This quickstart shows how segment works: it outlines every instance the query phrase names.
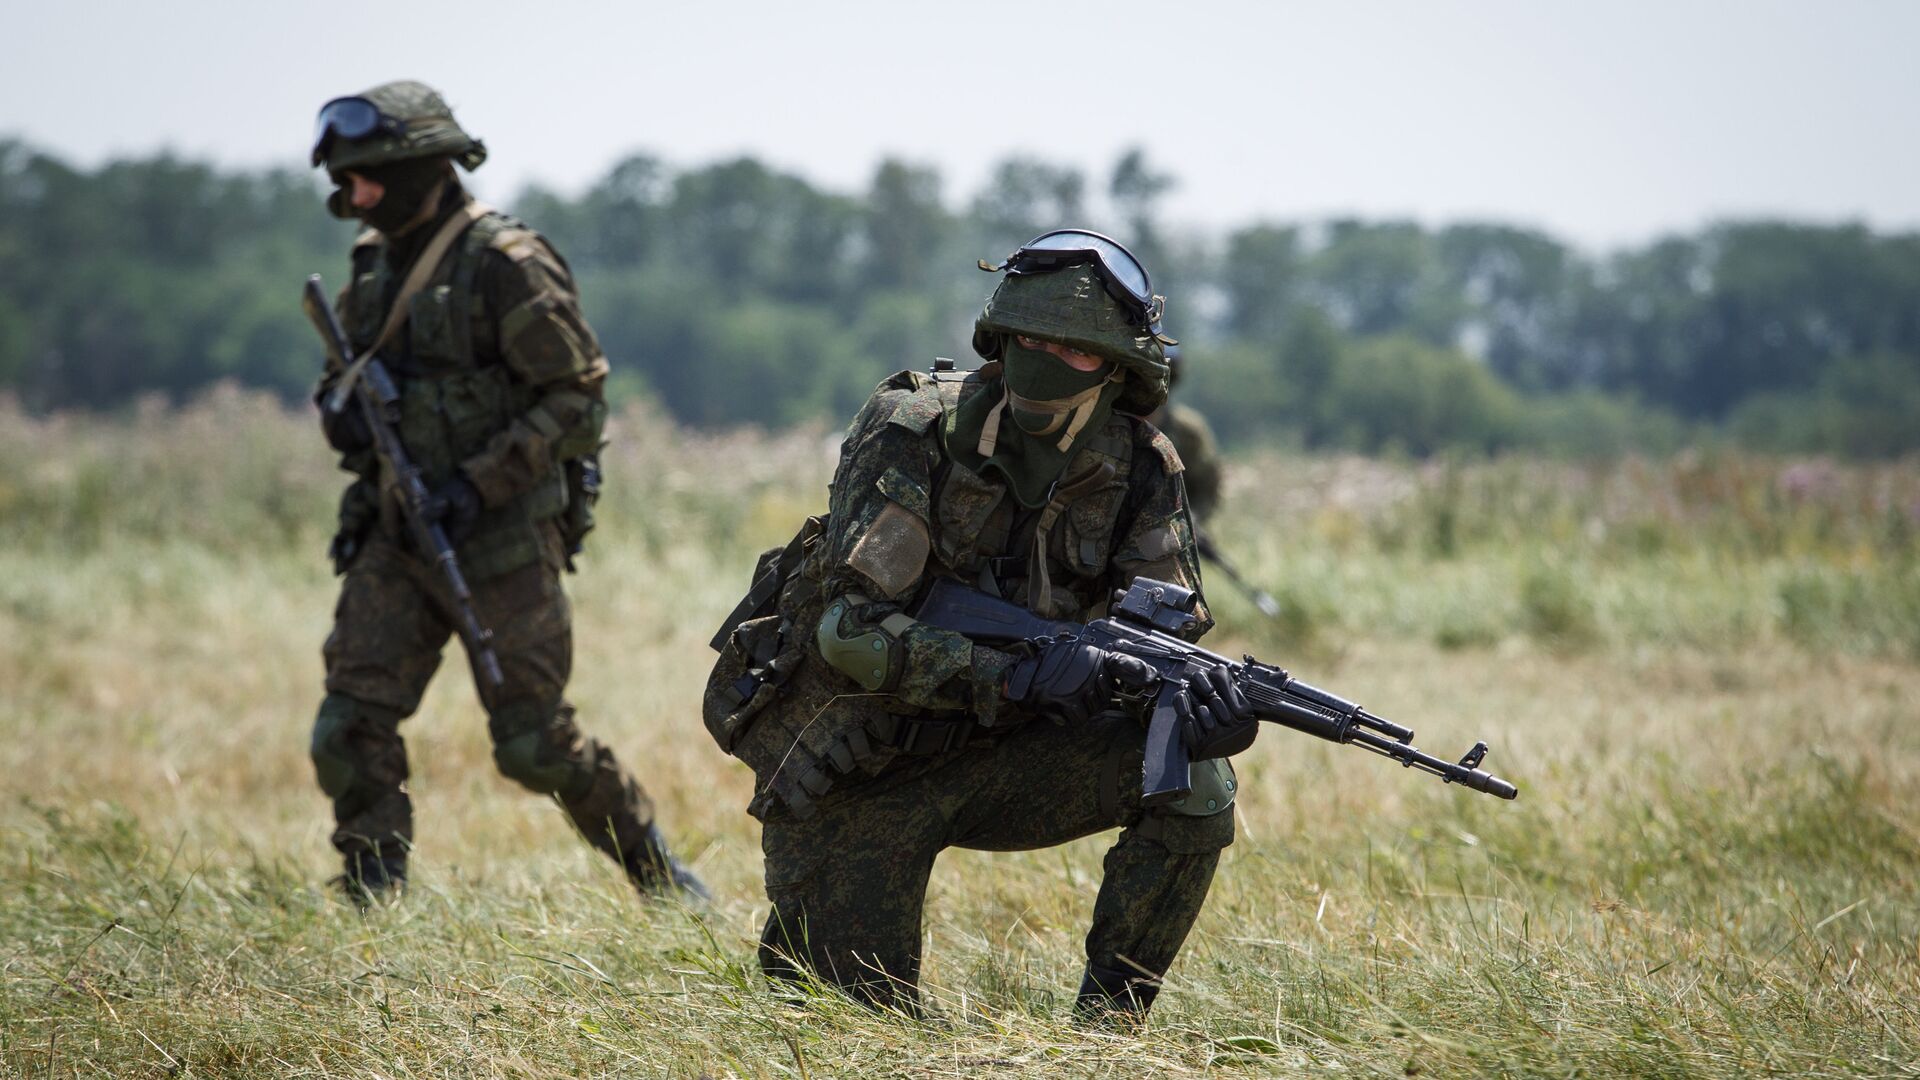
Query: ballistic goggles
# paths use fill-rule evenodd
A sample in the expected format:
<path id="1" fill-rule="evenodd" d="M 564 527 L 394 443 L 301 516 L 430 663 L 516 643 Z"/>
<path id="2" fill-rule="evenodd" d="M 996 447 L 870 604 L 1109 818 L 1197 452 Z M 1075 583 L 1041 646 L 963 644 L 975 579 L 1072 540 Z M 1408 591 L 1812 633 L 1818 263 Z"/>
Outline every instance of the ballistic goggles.
<path id="1" fill-rule="evenodd" d="M 1158 334 L 1164 299 L 1153 293 L 1149 276 L 1143 265 L 1122 244 L 1102 234 L 1080 229 L 1061 229 L 1042 234 L 1015 251 L 997 266 L 980 259 L 979 269 L 991 272 L 1005 272 L 1011 275 L 1047 273 L 1079 265 L 1091 265 L 1108 292 L 1136 316 L 1139 324 Z"/>
<path id="2" fill-rule="evenodd" d="M 405 121 L 383 114 L 377 106 L 363 97 L 351 96 L 333 99 L 321 107 L 316 119 L 311 159 L 313 165 L 321 165 L 328 145 L 335 137 L 351 141 L 365 138 L 380 130 L 402 136 L 406 130 Z"/>

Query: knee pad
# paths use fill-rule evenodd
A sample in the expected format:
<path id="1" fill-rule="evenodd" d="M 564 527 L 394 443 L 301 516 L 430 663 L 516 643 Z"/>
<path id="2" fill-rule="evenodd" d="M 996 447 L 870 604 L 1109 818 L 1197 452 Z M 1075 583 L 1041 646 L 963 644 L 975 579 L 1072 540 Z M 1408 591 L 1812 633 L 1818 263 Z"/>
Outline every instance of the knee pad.
<path id="1" fill-rule="evenodd" d="M 581 771 L 567 753 L 570 740 L 559 728 L 555 710 L 524 702 L 514 702 L 504 706 L 490 717 L 489 725 L 494 741 L 493 753 L 497 768 L 506 777 L 539 794 L 564 797 L 581 784 Z"/>
<path id="2" fill-rule="evenodd" d="M 315 767 L 319 786 L 328 797 L 338 799 L 351 789 L 360 772 L 359 761 L 350 744 L 350 735 L 355 724 L 364 716 L 369 717 L 384 711 L 344 695 L 329 692 L 320 705 L 311 736 L 310 755 Z"/>
<path id="3" fill-rule="evenodd" d="M 1150 833 L 1175 854 L 1201 854 L 1222 849 L 1232 843 L 1235 831 L 1232 808 L 1237 790 L 1237 780 L 1227 758 L 1193 762 L 1191 769 L 1191 791 L 1187 796 L 1149 814 Z"/>

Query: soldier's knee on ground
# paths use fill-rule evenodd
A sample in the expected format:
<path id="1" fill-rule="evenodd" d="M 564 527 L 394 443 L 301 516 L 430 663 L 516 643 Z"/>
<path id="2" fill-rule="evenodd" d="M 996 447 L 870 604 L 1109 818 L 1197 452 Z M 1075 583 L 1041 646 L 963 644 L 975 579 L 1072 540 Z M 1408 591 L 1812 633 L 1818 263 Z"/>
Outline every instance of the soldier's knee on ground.
<path id="1" fill-rule="evenodd" d="M 811 978 L 805 953 L 807 936 L 799 918 L 788 919 L 776 903 L 770 912 L 757 947 L 757 960 L 764 976 L 786 982 L 804 982 Z"/>
<path id="2" fill-rule="evenodd" d="M 591 763 L 579 761 L 574 745 L 576 737 L 569 712 L 562 707 L 517 700 L 503 705 L 488 718 L 494 745 L 493 753 L 497 768 L 506 777 L 539 794 L 559 797 L 564 800 L 582 795 L 593 782 Z"/>
<path id="3" fill-rule="evenodd" d="M 311 736 L 310 752 L 319 785 L 326 795 L 337 800 L 344 798 L 358 786 L 370 780 L 369 771 L 370 758 L 399 744 L 397 727 L 401 718 L 398 712 L 362 702 L 342 694 L 329 693 L 320 705 Z"/>

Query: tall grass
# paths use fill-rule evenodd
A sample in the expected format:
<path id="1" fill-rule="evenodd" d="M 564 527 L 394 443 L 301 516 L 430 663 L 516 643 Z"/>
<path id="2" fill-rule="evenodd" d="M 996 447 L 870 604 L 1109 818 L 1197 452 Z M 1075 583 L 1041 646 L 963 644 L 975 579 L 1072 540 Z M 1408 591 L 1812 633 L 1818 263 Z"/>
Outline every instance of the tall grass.
<path id="1" fill-rule="evenodd" d="M 929 1023 L 874 1015 L 825 995 L 797 1010 L 761 988 L 750 947 L 764 909 L 746 771 L 711 747 L 695 716 L 710 629 L 743 587 L 752 556 L 821 504 L 832 461 L 827 432 L 704 437 L 638 412 L 619 421 L 602 524 L 573 588 L 579 657 L 572 694 L 587 728 L 614 744 L 648 785 L 676 842 L 719 893 L 706 914 L 635 901 L 613 870 L 567 836 L 561 815 L 496 777 L 471 689 L 443 678 L 407 728 L 420 821 L 415 890 L 405 903 L 360 917 L 329 897 L 326 811 L 304 755 L 334 585 L 322 558 L 337 481 L 306 418 L 228 390 L 174 413 L 149 408 L 116 420 L 0 414 L 0 1075 L 209 1076 L 1461 1075 L 1570 1076 L 1920 1075 L 1920 669 L 1916 669 L 1915 470 L 1727 457 L 1581 467 L 1512 460 L 1447 466 L 1277 456 L 1234 462 L 1222 539 L 1246 569 L 1286 600 L 1287 619 L 1269 624 L 1217 582 L 1218 648 L 1259 652 L 1419 729 L 1421 746 L 1445 754 L 1483 737 L 1523 795 L 1511 805 L 1439 785 L 1368 756 L 1271 729 L 1241 761 L 1240 833 L 1149 1028 L 1140 1035 L 1078 1030 L 1065 1019 L 1105 839 L 1020 855 L 951 852 L 936 871 L 927 914 Z"/>

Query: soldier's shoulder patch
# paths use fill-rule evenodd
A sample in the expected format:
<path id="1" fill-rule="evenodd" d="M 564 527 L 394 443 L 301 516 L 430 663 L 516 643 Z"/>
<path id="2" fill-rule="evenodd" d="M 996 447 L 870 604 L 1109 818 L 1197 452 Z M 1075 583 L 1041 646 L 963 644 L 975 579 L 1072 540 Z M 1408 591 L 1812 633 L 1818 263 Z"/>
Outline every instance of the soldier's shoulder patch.
<path id="1" fill-rule="evenodd" d="M 888 376 L 880 385 L 880 389 L 890 389 L 908 391 L 916 391 L 931 381 L 929 376 L 915 370 L 905 369 Z"/>
<path id="2" fill-rule="evenodd" d="M 925 434 L 944 411 L 938 384 L 918 372 L 904 371 L 894 376 L 882 385 L 880 393 L 888 396 L 886 422 L 919 434 Z"/>
<path id="3" fill-rule="evenodd" d="M 1151 424 L 1144 421 L 1139 422 L 1135 429 L 1136 444 L 1150 448 L 1158 458 L 1169 475 L 1182 472 L 1184 467 L 1173 442 L 1166 434 Z"/>
<path id="4" fill-rule="evenodd" d="M 540 234 L 509 219 L 489 237 L 488 246 L 504 254 L 515 263 L 523 263 L 542 254 L 546 245 Z"/>

